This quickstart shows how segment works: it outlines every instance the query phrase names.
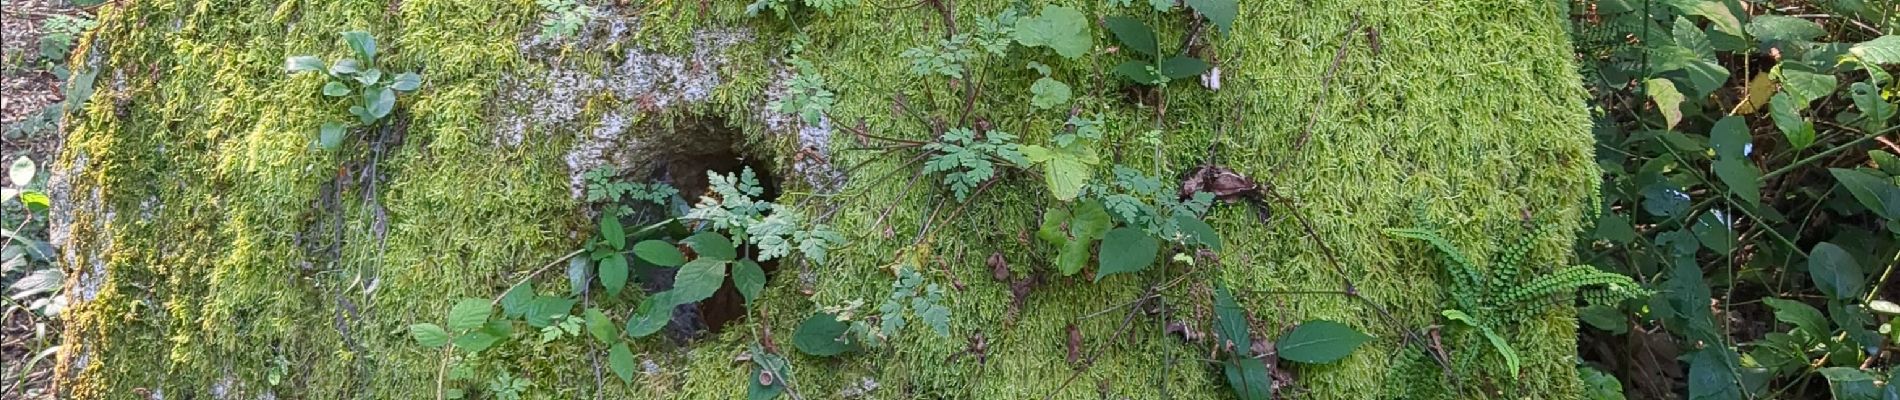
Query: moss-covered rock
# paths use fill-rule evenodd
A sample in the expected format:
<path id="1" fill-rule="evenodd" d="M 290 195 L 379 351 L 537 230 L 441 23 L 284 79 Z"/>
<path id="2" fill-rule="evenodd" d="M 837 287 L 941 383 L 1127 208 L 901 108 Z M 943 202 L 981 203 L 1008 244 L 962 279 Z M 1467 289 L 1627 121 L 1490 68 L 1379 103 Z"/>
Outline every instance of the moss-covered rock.
<path id="1" fill-rule="evenodd" d="M 1339 320 L 1376 338 L 1339 364 L 1292 367 L 1307 398 L 1524 396 L 1575 398 L 1574 319 L 1566 310 L 1520 324 L 1512 339 L 1527 365 L 1514 382 L 1468 370 L 1458 390 L 1401 334 L 1437 323 L 1442 296 L 1434 253 L 1380 232 L 1413 224 L 1418 209 L 1467 250 L 1481 255 L 1525 213 L 1565 228 L 1539 240 L 1533 259 L 1557 266 L 1597 187 L 1585 112 L 1557 4 L 1536 0 L 1244 2 L 1233 33 L 1211 38 L 1224 79 L 1218 92 L 1180 81 L 1164 90 L 1165 114 L 1127 101 L 1114 78 L 1097 78 L 1123 57 L 1104 53 L 1067 61 L 1041 49 L 984 61 L 976 114 L 1035 143 L 1047 140 L 1066 115 L 1028 107 L 1029 61 L 1041 61 L 1087 96 L 1081 104 L 1110 122 L 1103 152 L 1120 163 L 1173 176 L 1201 163 L 1215 139 L 1224 164 L 1269 183 L 1296 204 L 1263 223 L 1244 207 L 1219 207 L 1208 219 L 1228 239 L 1218 267 L 1174 267 L 1102 280 L 1055 279 L 1037 289 L 1012 318 L 1010 287 L 991 280 L 984 259 L 1000 252 L 1018 274 L 1050 269 L 1053 251 L 1028 238 L 1050 197 L 1034 177 L 1007 177 L 924 235 L 925 223 L 960 206 L 936 185 L 913 184 L 911 156 L 860 150 L 846 130 L 807 127 L 764 106 L 785 91 L 784 51 L 796 41 L 838 94 L 830 126 L 863 126 L 881 136 L 927 139 L 928 129 L 891 107 L 899 92 L 920 112 L 949 115 L 963 102 L 940 80 L 915 79 L 899 51 L 941 39 L 943 19 L 929 5 L 891 10 L 889 2 L 864 2 L 829 13 L 797 9 L 790 19 L 744 16 L 744 2 L 634 1 L 605 6 L 579 39 L 538 38 L 541 11 L 532 0 L 273 1 L 121 1 L 100 10 L 101 27 L 81 44 L 79 59 L 100 78 L 89 105 L 69 122 L 55 182 L 71 306 L 59 372 L 62 391 L 74 398 L 414 398 L 434 398 L 444 389 L 482 390 L 486 377 L 504 371 L 534 382 L 530 398 L 736 398 L 744 393 L 746 368 L 732 362 L 763 325 L 784 336 L 819 307 L 887 296 L 892 279 L 884 265 L 915 262 L 948 291 L 952 336 L 912 330 L 878 351 L 830 360 L 792 354 L 794 385 L 803 398 L 1224 398 L 1232 395 L 1205 348 L 1163 335 L 1161 321 L 1138 315 L 1123 335 L 1123 311 L 1087 316 L 1136 298 L 1152 281 L 1187 276 L 1164 293 L 1180 319 L 1206 325 L 1209 289 L 1216 280 L 1236 289 L 1266 339 L 1303 319 Z M 473 379 L 444 379 L 444 357 L 409 340 L 405 326 L 441 320 L 457 297 L 492 298 L 528 273 L 579 247 L 592 227 L 577 176 L 601 164 L 652 175 L 693 159 L 744 153 L 779 177 L 781 200 L 824 215 L 853 241 L 822 266 L 788 262 L 771 279 L 758 317 L 684 346 L 653 337 L 635 342 L 643 370 L 629 386 L 604 371 L 604 347 L 578 338 L 535 347 L 525 340 L 486 351 Z M 384 44 L 387 65 L 425 73 L 424 89 L 403 99 L 393 128 L 354 133 L 340 153 L 313 146 L 318 124 L 347 117 L 339 103 L 317 95 L 322 80 L 283 73 L 286 55 L 343 55 L 337 31 L 372 31 Z M 1342 279 L 1293 213 L 1304 216 L 1337 256 L 1358 292 L 1392 313 L 1396 322 L 1343 295 L 1273 295 L 1262 291 L 1340 290 Z M 1164 27 L 1163 41 L 1179 40 L 1182 14 L 1070 1 L 1089 15 L 1133 14 Z M 1067 360 L 1070 324 L 1101 356 L 1081 371 Z M 955 1 L 955 16 L 964 24 L 1003 9 L 1006 0 Z M 642 295 L 591 298 L 621 322 Z M 1321 79 L 1342 42 L 1350 48 L 1327 92 Z M 959 354 L 978 333 L 988 340 L 985 362 Z M 1498 362 L 1484 347 L 1447 349 L 1456 357 Z M 1302 149 L 1293 145 L 1323 94 L 1310 140 Z M 1159 147 L 1136 140 L 1159 116 Z M 557 272 L 534 280 L 546 291 L 565 291 Z M 1378 39 L 1344 31 L 1356 14 Z M 1098 26 L 1097 52 L 1112 43 Z"/>

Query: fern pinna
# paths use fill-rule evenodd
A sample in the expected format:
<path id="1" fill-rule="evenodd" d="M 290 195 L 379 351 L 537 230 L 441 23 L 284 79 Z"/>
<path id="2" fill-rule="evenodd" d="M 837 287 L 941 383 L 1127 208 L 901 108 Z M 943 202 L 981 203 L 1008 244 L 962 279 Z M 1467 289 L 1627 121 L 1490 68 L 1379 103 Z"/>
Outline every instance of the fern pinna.
<path id="1" fill-rule="evenodd" d="M 1536 238 L 1547 231 L 1548 226 L 1540 226 L 1516 242 L 1502 249 L 1486 268 L 1476 264 L 1461 250 L 1432 229 L 1385 229 L 1389 235 L 1425 241 L 1444 254 L 1453 308 L 1442 312 L 1447 318 L 1465 323 L 1477 329 L 1505 359 L 1513 377 L 1517 374 L 1519 363 L 1515 352 L 1500 333 L 1508 321 L 1519 321 L 1534 317 L 1552 306 L 1574 301 L 1570 295 L 1581 291 L 1581 297 L 1593 304 L 1613 304 L 1621 301 L 1645 297 L 1650 293 L 1626 276 L 1602 271 L 1587 265 L 1573 265 L 1531 279 L 1527 282 L 1520 282 L 1527 256 Z"/>

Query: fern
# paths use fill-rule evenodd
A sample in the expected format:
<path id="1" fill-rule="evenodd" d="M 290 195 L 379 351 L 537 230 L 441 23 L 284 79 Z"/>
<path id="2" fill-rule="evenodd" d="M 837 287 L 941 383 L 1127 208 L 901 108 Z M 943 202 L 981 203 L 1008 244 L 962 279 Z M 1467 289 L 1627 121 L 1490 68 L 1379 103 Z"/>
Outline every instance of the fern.
<path id="1" fill-rule="evenodd" d="M 1017 165 L 1029 164 L 1016 141 L 1016 136 L 999 130 L 986 131 L 981 139 L 976 132 L 967 128 L 957 128 L 946 131 L 938 142 L 926 145 L 925 149 L 934 153 L 924 165 L 924 173 L 945 172 L 944 183 L 950 186 L 959 201 L 966 199 L 975 187 L 995 176 L 996 166 L 994 160 L 998 160 Z"/>
<path id="2" fill-rule="evenodd" d="M 706 196 L 682 218 L 710 222 L 714 228 L 725 231 L 734 240 L 753 244 L 758 248 L 757 261 L 766 261 L 792 255 L 794 250 L 819 263 L 824 263 L 830 249 L 842 246 L 846 241 L 843 235 L 833 230 L 827 224 L 814 224 L 795 208 L 758 199 L 764 192 L 755 174 L 749 167 L 734 175 L 724 175 L 709 171 L 708 176 L 711 189 L 718 197 Z"/>

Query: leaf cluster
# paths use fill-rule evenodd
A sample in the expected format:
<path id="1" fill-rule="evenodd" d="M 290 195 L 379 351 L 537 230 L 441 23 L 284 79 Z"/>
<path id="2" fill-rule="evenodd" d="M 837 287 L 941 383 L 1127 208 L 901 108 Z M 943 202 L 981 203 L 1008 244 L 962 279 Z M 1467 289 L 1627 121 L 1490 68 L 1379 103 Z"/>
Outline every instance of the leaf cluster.
<path id="1" fill-rule="evenodd" d="M 293 75 L 311 71 L 328 77 L 320 92 L 325 96 L 349 98 L 350 102 L 349 113 L 357 117 L 356 123 L 365 126 L 371 125 L 390 115 L 396 104 L 398 92 L 410 92 L 420 88 L 422 75 L 412 72 L 386 74 L 377 64 L 378 49 L 376 39 L 366 31 L 348 31 L 341 35 L 351 51 L 351 56 L 338 58 L 327 66 L 320 57 L 307 55 L 286 58 L 286 70 Z M 341 122 L 326 122 L 320 127 L 318 143 L 323 149 L 333 151 L 340 148 L 349 124 Z"/>
<path id="2" fill-rule="evenodd" d="M 553 39 L 574 36 L 590 20 L 596 16 L 596 9 L 577 0 L 535 0 L 545 15 L 541 23 L 543 37 Z"/>
<path id="3" fill-rule="evenodd" d="M 1018 166 L 1030 164 L 1013 134 L 999 130 L 991 130 L 980 134 L 968 128 L 955 128 L 947 131 L 935 142 L 924 145 L 924 149 L 932 153 L 924 165 L 924 173 L 944 173 L 943 183 L 951 188 L 959 201 L 965 200 L 976 187 L 995 177 L 998 162 L 1008 166 Z"/>

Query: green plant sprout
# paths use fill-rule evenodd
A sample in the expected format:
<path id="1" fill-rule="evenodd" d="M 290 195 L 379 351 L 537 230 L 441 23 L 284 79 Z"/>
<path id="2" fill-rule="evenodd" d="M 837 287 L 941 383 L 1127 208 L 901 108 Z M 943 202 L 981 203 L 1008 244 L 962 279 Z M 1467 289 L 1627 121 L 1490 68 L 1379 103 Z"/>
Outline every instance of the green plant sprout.
<path id="1" fill-rule="evenodd" d="M 286 69 L 289 73 L 320 72 L 328 78 L 320 92 L 326 97 L 349 97 L 352 102 L 348 112 L 357 117 L 357 126 L 370 126 L 380 121 L 392 112 L 396 104 L 398 92 L 410 92 L 420 88 L 422 76 L 411 71 L 387 76 L 377 63 L 378 48 L 374 37 L 363 31 L 342 32 L 343 39 L 351 50 L 353 57 L 341 57 L 328 66 L 317 56 L 294 56 L 286 59 Z M 335 151 L 341 147 L 348 124 L 339 122 L 324 122 L 319 130 L 318 143 L 324 150 Z"/>

